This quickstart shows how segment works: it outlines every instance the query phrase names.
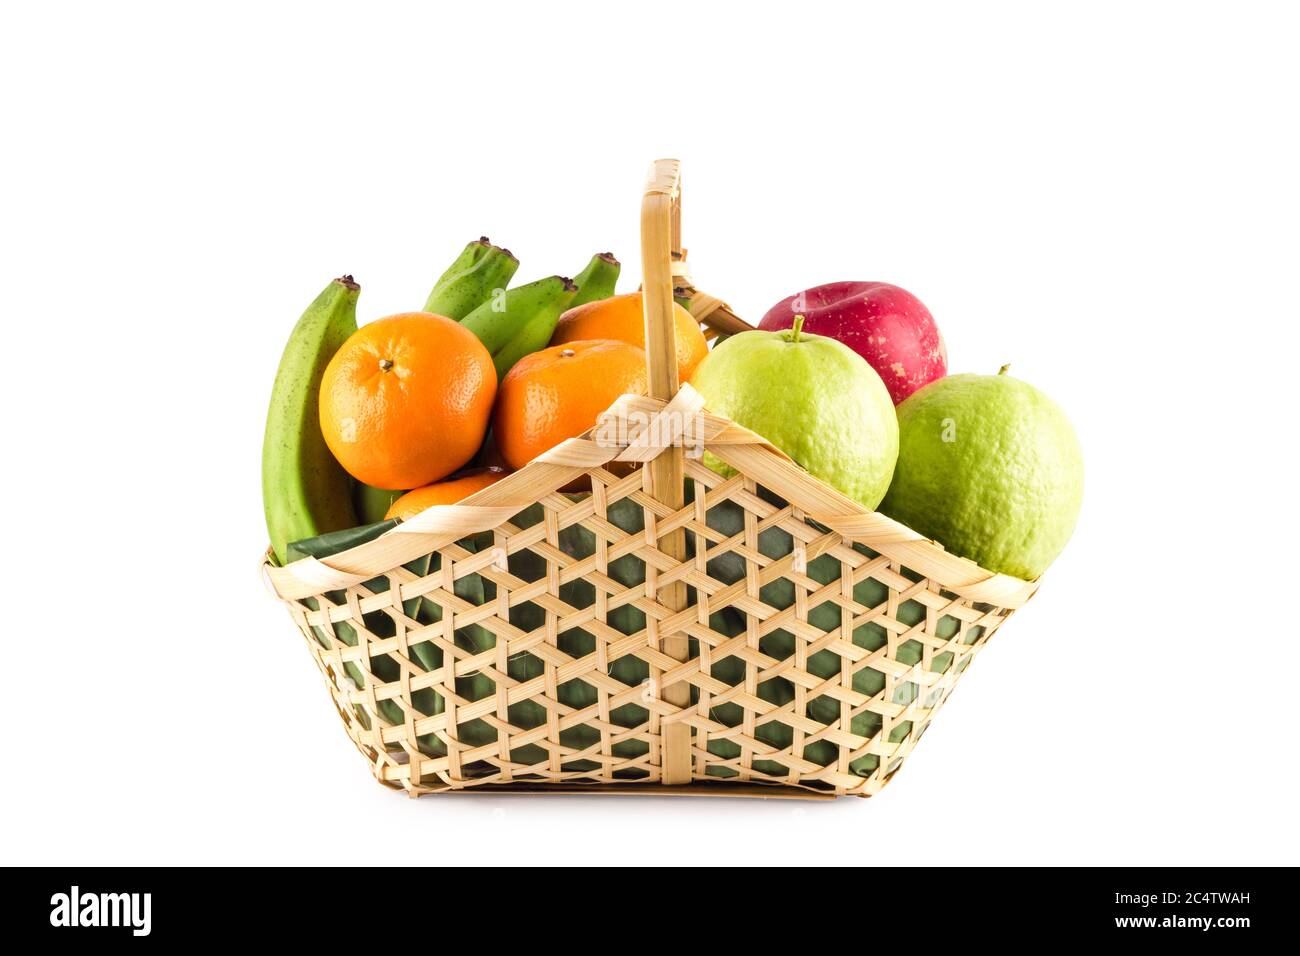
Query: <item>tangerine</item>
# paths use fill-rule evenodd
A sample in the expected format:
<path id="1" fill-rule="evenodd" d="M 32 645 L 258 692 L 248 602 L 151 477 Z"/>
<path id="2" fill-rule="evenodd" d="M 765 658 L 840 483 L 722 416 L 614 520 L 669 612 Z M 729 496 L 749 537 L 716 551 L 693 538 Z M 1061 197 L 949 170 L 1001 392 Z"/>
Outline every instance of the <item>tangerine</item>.
<path id="1" fill-rule="evenodd" d="M 567 438 L 576 437 L 595 425 L 596 420 L 622 393 L 646 394 L 645 353 L 641 348 L 616 340 L 573 341 L 545 349 L 522 358 L 508 373 L 500 386 L 493 421 L 493 433 L 497 450 L 510 468 L 518 469 Z"/>
<path id="2" fill-rule="evenodd" d="M 498 384 L 490 353 L 470 330 L 450 319 L 430 313 L 416 312 L 393 315 L 364 325 L 350 336 L 328 364 L 321 383 L 320 424 L 327 445 L 345 470 L 358 480 L 381 489 L 409 489 L 427 485 L 455 472 L 471 459 L 483 442 Z"/>
<path id="3" fill-rule="evenodd" d="M 633 292 L 587 303 L 568 310 L 559 319 L 550 344 L 557 345 L 582 340 L 613 339 L 645 349 L 642 292 Z M 685 308 L 675 302 L 673 307 L 679 383 L 687 382 L 697 366 L 708 352 L 707 342 L 697 322 Z"/>
<path id="4" fill-rule="evenodd" d="M 394 502 L 385 515 L 385 520 L 395 518 L 407 519 L 434 505 L 454 504 L 505 477 L 509 473 L 501 469 L 481 469 L 409 491 Z"/>

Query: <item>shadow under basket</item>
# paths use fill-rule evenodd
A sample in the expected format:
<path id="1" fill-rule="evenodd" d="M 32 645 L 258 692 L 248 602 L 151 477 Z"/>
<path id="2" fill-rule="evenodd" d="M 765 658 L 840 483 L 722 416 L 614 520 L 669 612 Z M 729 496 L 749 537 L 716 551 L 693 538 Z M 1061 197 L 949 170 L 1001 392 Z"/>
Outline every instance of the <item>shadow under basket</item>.
<path id="1" fill-rule="evenodd" d="M 382 783 L 415 795 L 453 791 L 796 796 L 873 795 L 895 774 L 976 654 L 1038 585 L 987 571 L 878 513 L 870 512 L 813 478 L 759 436 L 705 411 L 698 392 L 676 383 L 672 275 L 681 276 L 679 179 L 675 160 L 656 163 L 643 200 L 642 232 L 650 396 L 622 396 L 592 429 L 456 505 L 432 507 L 371 541 L 325 559 L 307 558 L 279 568 L 268 554 L 262 568 L 304 635 L 350 737 Z M 705 297 L 717 330 L 734 331 L 734 316 L 718 300 Z"/>

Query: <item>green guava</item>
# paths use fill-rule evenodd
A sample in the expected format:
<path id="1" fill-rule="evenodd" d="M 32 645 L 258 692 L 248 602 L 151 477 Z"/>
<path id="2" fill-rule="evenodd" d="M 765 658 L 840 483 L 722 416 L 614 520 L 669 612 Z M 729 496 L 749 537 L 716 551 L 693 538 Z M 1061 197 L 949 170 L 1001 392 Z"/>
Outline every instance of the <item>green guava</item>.
<path id="1" fill-rule="evenodd" d="M 775 332 L 747 331 L 732 336 L 709 352 L 697 368 L 690 382 L 704 397 L 707 409 L 761 435 L 809 472 L 867 508 L 874 510 L 888 487 L 898 453 L 898 426 L 893 403 L 881 378 L 861 356 L 835 339 L 802 333 L 799 319 L 793 328 Z M 726 477 L 735 471 L 707 452 L 703 463 Z"/>
<path id="2" fill-rule="evenodd" d="M 898 406 L 900 449 L 893 480 L 879 510 L 989 570 L 1025 579 L 1037 578 L 1060 553 L 1074 531 L 1083 491 L 1083 457 L 1075 431 L 1062 410 L 1037 388 L 1004 373 L 993 375 L 958 374 L 939 379 L 917 391 Z"/>

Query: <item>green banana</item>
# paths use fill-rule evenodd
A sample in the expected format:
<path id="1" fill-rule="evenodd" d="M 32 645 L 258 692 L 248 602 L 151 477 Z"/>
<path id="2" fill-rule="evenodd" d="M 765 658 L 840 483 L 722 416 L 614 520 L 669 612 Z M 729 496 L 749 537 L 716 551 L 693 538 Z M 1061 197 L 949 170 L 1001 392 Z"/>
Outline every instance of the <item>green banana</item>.
<path id="1" fill-rule="evenodd" d="M 276 559 L 284 565 L 289 542 L 356 525 L 351 496 L 352 480 L 332 456 L 321 433 L 319 421 L 319 388 L 325 368 L 338 349 L 356 329 L 356 308 L 360 287 L 349 275 L 332 281 L 304 312 L 294 328 L 283 353 L 272 392 L 264 436 L 262 475 L 265 518 Z"/>
<path id="2" fill-rule="evenodd" d="M 588 265 L 573 279 L 579 290 L 568 308 L 573 308 L 590 302 L 608 298 L 614 295 L 616 283 L 620 273 L 621 265 L 611 252 L 595 254 Z"/>
<path id="3" fill-rule="evenodd" d="M 436 282 L 426 301 L 424 311 L 442 315 L 459 321 L 492 297 L 495 291 L 506 288 L 518 267 L 518 260 L 507 250 L 492 245 L 485 236 L 467 245 L 460 255 Z"/>
<path id="4" fill-rule="evenodd" d="M 550 304 L 539 309 L 507 346 L 493 356 L 499 382 L 503 380 L 513 366 L 521 359 L 548 346 L 553 335 L 560 315 L 571 306 L 572 297 L 577 288 L 570 281 L 562 294 Z"/>
<path id="5" fill-rule="evenodd" d="M 463 319 L 462 324 L 474 332 L 492 356 L 500 382 L 518 359 L 547 346 L 560 315 L 571 303 L 578 290 L 573 280 L 560 276 L 552 276 L 505 291 L 503 295 L 481 305 Z"/>

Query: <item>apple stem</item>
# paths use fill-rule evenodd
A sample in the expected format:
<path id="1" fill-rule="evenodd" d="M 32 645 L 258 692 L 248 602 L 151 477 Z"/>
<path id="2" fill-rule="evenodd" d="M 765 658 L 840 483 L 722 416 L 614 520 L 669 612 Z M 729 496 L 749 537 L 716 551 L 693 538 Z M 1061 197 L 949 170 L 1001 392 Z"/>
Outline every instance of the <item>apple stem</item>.
<path id="1" fill-rule="evenodd" d="M 1000 375 L 1005 375 L 1011 367 L 1009 363 L 1002 365 L 999 370 L 997 374 Z"/>
<path id="2" fill-rule="evenodd" d="M 793 335 L 791 341 L 796 344 L 800 341 L 801 332 L 805 319 L 804 315 L 800 314 L 795 316 L 792 327 Z"/>

